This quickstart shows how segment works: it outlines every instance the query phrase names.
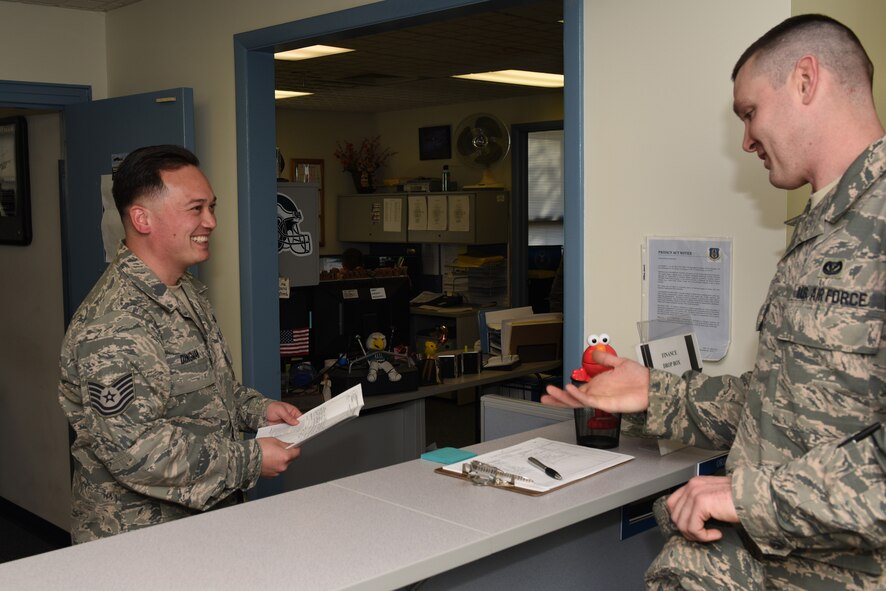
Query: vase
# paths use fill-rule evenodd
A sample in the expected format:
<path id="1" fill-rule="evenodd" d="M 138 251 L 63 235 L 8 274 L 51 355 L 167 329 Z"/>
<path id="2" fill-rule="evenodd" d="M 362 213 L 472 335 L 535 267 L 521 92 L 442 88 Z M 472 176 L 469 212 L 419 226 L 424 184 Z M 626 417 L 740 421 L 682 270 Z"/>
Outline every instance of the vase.
<path id="1" fill-rule="evenodd" d="M 368 171 L 362 170 L 352 170 L 351 173 L 355 188 L 357 193 L 370 193 L 374 192 L 373 180 L 372 176 Z"/>

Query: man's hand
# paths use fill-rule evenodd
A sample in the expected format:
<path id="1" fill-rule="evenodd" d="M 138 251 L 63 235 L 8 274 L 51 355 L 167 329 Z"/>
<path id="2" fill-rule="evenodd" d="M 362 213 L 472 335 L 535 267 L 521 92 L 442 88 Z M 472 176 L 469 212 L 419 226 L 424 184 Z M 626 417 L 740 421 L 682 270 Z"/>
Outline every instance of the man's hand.
<path id="1" fill-rule="evenodd" d="M 728 523 L 738 523 L 739 521 L 732 496 L 731 477 L 707 476 L 700 476 L 691 479 L 687 484 L 676 491 L 667 499 L 667 505 L 672 521 L 687 540 L 699 542 L 712 542 L 722 538 L 722 531 L 715 529 L 704 529 L 705 522 L 711 518 Z"/>
<path id="2" fill-rule="evenodd" d="M 266 417 L 270 425 L 282 423 L 286 423 L 290 425 L 294 425 L 298 424 L 298 418 L 302 413 L 294 406 L 288 403 L 279 401 L 274 401 L 268 407 L 266 413 Z"/>
<path id="3" fill-rule="evenodd" d="M 541 403 L 564 407 L 591 407 L 608 412 L 637 412 L 645 410 L 648 406 L 649 370 L 636 362 L 601 351 L 594 351 L 593 362 L 614 368 L 598 375 L 580 387 L 568 384 L 562 389 L 549 385 L 546 390 L 547 394 L 541 397 Z"/>
<path id="4" fill-rule="evenodd" d="M 272 478 L 277 476 L 286 470 L 291 462 L 300 455 L 300 448 L 296 447 L 290 449 L 286 449 L 288 444 L 275 438 L 267 437 L 256 440 L 262 451 L 261 477 L 268 478 Z"/>

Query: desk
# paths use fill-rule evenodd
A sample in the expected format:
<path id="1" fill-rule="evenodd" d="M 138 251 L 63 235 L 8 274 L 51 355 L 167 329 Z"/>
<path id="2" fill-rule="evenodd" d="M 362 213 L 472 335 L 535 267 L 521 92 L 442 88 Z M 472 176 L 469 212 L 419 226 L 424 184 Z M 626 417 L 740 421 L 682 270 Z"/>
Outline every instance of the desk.
<path id="1" fill-rule="evenodd" d="M 201 589 L 232 590 L 269 588 L 334 589 L 393 589 L 432 577 L 423 588 L 450 588 L 456 580 L 466 581 L 466 588 L 501 588 L 486 578 L 533 573 L 514 588 L 526 588 L 541 579 L 545 588 L 592 588 L 592 575 L 608 572 L 622 582 L 612 587 L 604 582 L 600 588 L 635 588 L 646 565 L 631 565 L 631 570 L 614 569 L 610 558 L 601 556 L 606 546 L 619 544 L 617 538 L 606 544 L 583 540 L 578 533 L 571 542 L 584 550 L 582 563 L 565 572 L 555 558 L 566 541 L 550 538 L 561 532 L 595 530 L 596 523 L 624 504 L 684 482 L 694 474 L 697 463 L 717 454 L 689 447 L 661 458 L 654 441 L 624 437 L 617 451 L 635 456 L 635 460 L 538 498 L 476 485 L 432 472 L 439 464 L 415 460 L 366 473 L 153 527 L 0 565 L 0 589 L 163 589 L 167 591 Z M 470 447 L 481 454 L 537 436 L 574 443 L 574 425 L 568 421 Z M 485 567 L 487 560 L 497 560 L 496 569 Z M 538 552 L 533 542 L 544 542 L 544 552 Z M 627 551 L 621 560 L 630 560 L 631 552 Z"/>
<path id="2" fill-rule="evenodd" d="M 463 389 L 478 387 L 555 369 L 562 364 L 558 361 L 522 363 L 512 370 L 483 372 L 445 380 L 442 384 L 420 387 L 416 390 L 389 394 L 378 394 L 364 397 L 364 406 L 359 417 L 334 428 L 316 438 L 303 447 L 301 456 L 294 467 L 281 475 L 283 490 L 289 491 L 368 471 L 417 458 L 425 451 L 425 398 Z"/>

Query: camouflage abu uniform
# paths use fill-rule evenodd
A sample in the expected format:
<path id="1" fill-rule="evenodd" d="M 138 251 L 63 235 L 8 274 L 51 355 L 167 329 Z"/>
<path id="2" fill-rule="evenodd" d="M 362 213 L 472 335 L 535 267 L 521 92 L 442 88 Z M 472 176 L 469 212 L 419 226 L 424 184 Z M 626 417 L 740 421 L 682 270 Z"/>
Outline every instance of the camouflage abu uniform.
<path id="1" fill-rule="evenodd" d="M 676 581 L 691 581 L 687 588 L 709 589 L 815 588 L 886 589 L 886 427 L 860 442 L 838 447 L 842 440 L 872 423 L 886 420 L 886 368 L 884 316 L 886 209 L 886 136 L 863 152 L 819 205 L 800 216 L 791 245 L 780 262 L 758 319 L 759 341 L 755 369 L 741 376 L 708 377 L 692 371 L 680 377 L 652 369 L 645 432 L 708 447 L 730 449 L 727 465 L 741 528 L 716 526 L 725 534 L 722 541 L 705 544 L 686 541 L 669 523 L 671 534 L 664 549 L 646 574 L 649 588 L 672 588 Z"/>
<path id="2" fill-rule="evenodd" d="M 181 280 L 182 295 L 187 297 L 196 318 L 138 257 L 122 245 L 116 258 L 76 312 L 64 340 L 61 355 L 60 403 L 77 435 L 71 450 L 75 460 L 72 490 L 73 541 L 78 543 L 184 517 L 207 509 L 237 503 L 241 491 L 254 486 L 260 474 L 261 452 L 255 440 L 242 441 L 240 430 L 260 427 L 271 400 L 235 381 L 229 352 L 202 291 L 206 290 L 187 274 Z"/>

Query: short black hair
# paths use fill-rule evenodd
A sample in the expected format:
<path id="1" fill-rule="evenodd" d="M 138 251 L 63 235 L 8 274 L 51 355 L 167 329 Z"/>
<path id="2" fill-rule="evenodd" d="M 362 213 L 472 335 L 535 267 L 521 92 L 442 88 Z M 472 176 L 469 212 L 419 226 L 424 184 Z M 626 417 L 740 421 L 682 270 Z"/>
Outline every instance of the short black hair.
<path id="1" fill-rule="evenodd" d="M 145 196 L 150 197 L 159 194 L 165 187 L 160 172 L 176 170 L 188 166 L 199 167 L 199 160 L 190 150 L 178 145 L 167 144 L 138 148 L 127 155 L 113 176 L 112 194 L 119 214 L 124 220 L 128 210 L 138 198 Z"/>
<path id="2" fill-rule="evenodd" d="M 804 54 L 814 53 L 823 66 L 834 72 L 843 85 L 860 85 L 865 79 L 869 88 L 872 84 L 874 67 L 860 41 L 853 31 L 835 19 L 821 14 L 805 14 L 788 18 L 771 29 L 746 49 L 737 62 L 732 72 L 733 83 L 741 68 L 752 58 L 759 55 L 774 85 L 779 86 Z"/>

